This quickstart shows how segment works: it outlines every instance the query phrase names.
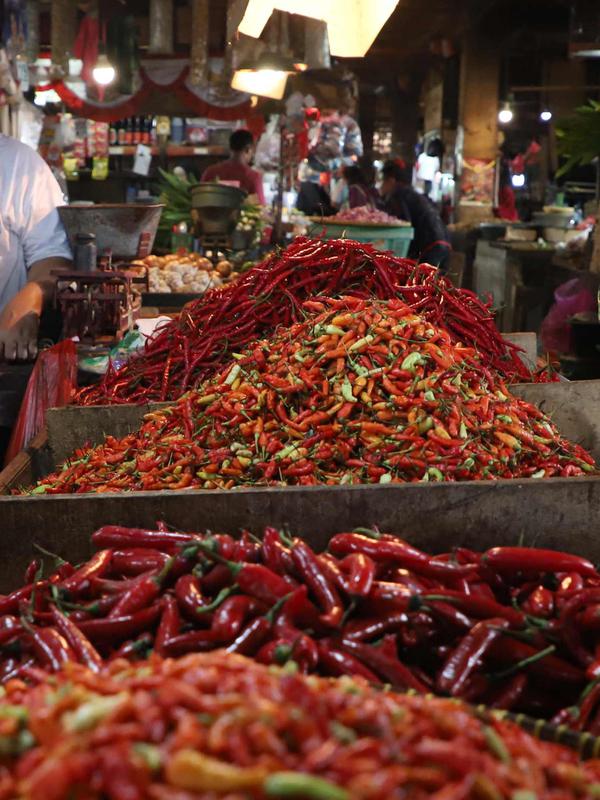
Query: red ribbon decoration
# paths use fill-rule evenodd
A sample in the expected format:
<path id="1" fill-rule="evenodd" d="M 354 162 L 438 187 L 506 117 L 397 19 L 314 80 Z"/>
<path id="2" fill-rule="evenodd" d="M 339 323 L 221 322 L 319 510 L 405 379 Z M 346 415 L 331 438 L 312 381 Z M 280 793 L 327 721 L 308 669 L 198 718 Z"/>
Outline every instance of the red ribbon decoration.
<path id="1" fill-rule="evenodd" d="M 81 98 L 67 86 L 63 80 L 37 87 L 38 92 L 50 89 L 55 90 L 68 109 L 79 116 L 102 122 L 113 122 L 140 114 L 145 101 L 152 92 L 157 91 L 175 93 L 185 107 L 193 115 L 221 121 L 232 121 L 246 118 L 251 115 L 251 105 L 249 100 L 233 106 L 219 106 L 205 101 L 189 89 L 185 84 L 189 74 L 189 67 L 186 66 L 172 84 L 159 84 L 153 81 L 144 69 L 141 70 L 142 85 L 138 91 L 125 100 L 112 103 L 98 103 Z"/>

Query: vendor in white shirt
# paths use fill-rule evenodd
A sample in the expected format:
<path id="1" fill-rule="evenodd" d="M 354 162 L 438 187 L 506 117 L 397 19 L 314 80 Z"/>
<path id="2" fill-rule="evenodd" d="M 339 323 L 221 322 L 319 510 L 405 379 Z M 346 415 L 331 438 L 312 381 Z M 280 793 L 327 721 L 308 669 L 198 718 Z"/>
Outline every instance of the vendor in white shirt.
<path id="1" fill-rule="evenodd" d="M 14 139 L 0 135 L 0 361 L 25 360 L 35 358 L 37 351 L 37 337 L 40 317 L 44 307 L 52 298 L 55 281 L 50 274 L 53 270 L 70 268 L 71 253 L 65 231 L 56 208 L 64 203 L 63 195 L 49 167 L 35 151 Z"/>

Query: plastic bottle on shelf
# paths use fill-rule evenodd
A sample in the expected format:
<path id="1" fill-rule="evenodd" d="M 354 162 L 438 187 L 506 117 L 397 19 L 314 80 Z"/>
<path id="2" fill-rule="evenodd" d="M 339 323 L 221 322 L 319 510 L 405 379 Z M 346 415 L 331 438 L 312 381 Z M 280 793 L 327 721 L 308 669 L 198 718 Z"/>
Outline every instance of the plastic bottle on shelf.
<path id="1" fill-rule="evenodd" d="M 126 125 L 125 142 L 126 145 L 133 145 L 133 118 L 129 117 L 126 121 Z"/>
<path id="2" fill-rule="evenodd" d="M 146 145 L 150 145 L 151 141 L 152 118 L 148 116 L 142 117 L 141 143 Z"/>
<path id="3" fill-rule="evenodd" d="M 136 145 L 140 144 L 142 140 L 142 127 L 143 123 L 142 121 L 142 117 L 137 116 L 133 118 L 133 144 Z"/>
<path id="4" fill-rule="evenodd" d="M 171 142 L 176 145 L 182 144 L 184 140 L 184 130 L 185 128 L 183 119 L 179 117 L 174 117 L 171 122 Z"/>

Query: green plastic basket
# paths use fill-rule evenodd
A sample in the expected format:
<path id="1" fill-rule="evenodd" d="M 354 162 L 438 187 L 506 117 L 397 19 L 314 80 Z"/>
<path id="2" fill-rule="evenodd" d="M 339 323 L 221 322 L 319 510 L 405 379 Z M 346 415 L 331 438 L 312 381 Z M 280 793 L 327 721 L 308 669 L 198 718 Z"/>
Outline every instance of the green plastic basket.
<path id="1" fill-rule="evenodd" d="M 373 223 L 363 224 L 336 222 L 329 222 L 326 218 L 322 220 L 313 218 L 313 226 L 310 233 L 314 236 L 322 236 L 326 239 L 334 239 L 347 238 L 363 243 L 368 243 L 381 250 L 392 251 L 397 257 L 407 257 L 414 234 L 414 229 L 409 226 L 378 224 Z"/>

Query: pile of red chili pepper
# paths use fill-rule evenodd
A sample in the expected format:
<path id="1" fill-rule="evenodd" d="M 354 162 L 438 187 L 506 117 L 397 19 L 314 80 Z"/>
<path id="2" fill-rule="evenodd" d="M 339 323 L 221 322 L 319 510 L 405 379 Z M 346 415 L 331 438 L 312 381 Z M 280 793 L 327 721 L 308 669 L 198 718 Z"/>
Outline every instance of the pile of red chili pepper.
<path id="1" fill-rule="evenodd" d="M 233 354 L 255 339 L 269 334 L 279 325 L 288 325 L 302 319 L 301 303 L 318 295 L 335 296 L 343 294 L 384 299 L 399 297 L 427 320 L 446 329 L 454 341 L 463 341 L 479 351 L 486 366 L 499 372 L 511 381 L 528 381 L 532 377 L 518 355 L 518 349 L 503 338 L 495 326 L 492 313 L 472 292 L 456 288 L 432 266 L 398 258 L 352 240 L 314 240 L 299 238 L 283 252 L 272 255 L 227 287 L 214 290 L 186 306 L 179 319 L 164 327 L 147 343 L 142 353 L 117 370 L 110 369 L 100 384 L 81 390 L 76 401 L 82 405 L 138 403 L 179 398 L 184 392 L 222 368 Z"/>
<path id="2" fill-rule="evenodd" d="M 52 680 L 30 689 L 18 680 L 10 683 L 1 705 L 3 755 L 0 779 L 0 800 L 62 800 L 67 797 L 89 800 L 213 800 L 217 798 L 302 798 L 306 800 L 382 800 L 388 796 L 414 800 L 456 798 L 587 800 L 596 797 L 600 779 L 600 760 L 580 761 L 574 750 L 536 740 L 512 723 L 493 719 L 485 722 L 459 702 L 378 691 L 362 680 L 311 679 L 289 669 L 269 669 L 223 652 L 169 660 L 154 658 L 137 666 L 116 662 L 95 675 L 80 667 L 70 667 Z"/>
<path id="3" fill-rule="evenodd" d="M 108 525 L 91 536 L 98 552 L 78 568 L 64 561 L 49 577 L 41 577 L 37 560 L 29 566 L 23 587 L 0 599 L 0 681 L 17 678 L 37 681 L 45 671 L 57 671 L 69 662 L 78 662 L 97 672 L 105 660 L 144 658 L 150 651 L 170 657 L 223 648 L 270 665 L 293 661 L 300 671 L 330 676 L 349 675 L 423 693 L 432 692 L 547 719 L 600 736 L 600 575 L 587 559 L 565 553 L 519 547 L 499 547 L 480 553 L 462 548 L 432 557 L 394 536 L 362 530 L 334 535 L 326 553 L 317 553 L 304 541 L 267 527 L 260 540 L 245 531 L 238 540 L 226 534 L 205 535 L 170 531 L 163 525 L 152 531 Z"/>
<path id="4" fill-rule="evenodd" d="M 448 333 L 426 321 L 400 301 L 365 301 L 353 297 L 306 302 L 304 309 L 313 313 L 303 322 L 279 331 L 272 339 L 255 342 L 212 379 L 180 399 L 175 406 L 152 412 L 138 431 L 118 440 L 111 437 L 94 449 L 77 453 L 60 471 L 50 475 L 32 491 L 39 493 L 91 492 L 199 488 L 230 488 L 237 485 L 383 483 L 582 475 L 595 470 L 593 459 L 578 445 L 563 439 L 547 417 L 536 407 L 512 396 L 502 379 L 483 366 L 474 350 L 451 342 Z"/>

